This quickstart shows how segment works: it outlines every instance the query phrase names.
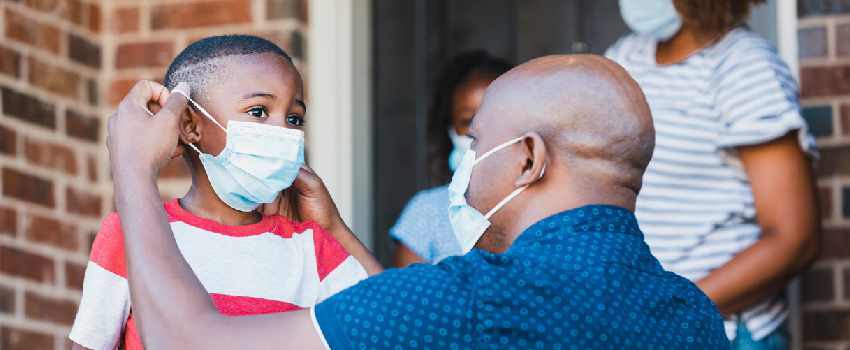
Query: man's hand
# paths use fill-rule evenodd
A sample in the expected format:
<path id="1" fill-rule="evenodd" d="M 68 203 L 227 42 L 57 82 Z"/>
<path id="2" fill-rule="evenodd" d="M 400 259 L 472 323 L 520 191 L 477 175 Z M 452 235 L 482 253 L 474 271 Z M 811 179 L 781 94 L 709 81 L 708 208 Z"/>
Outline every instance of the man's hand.
<path id="1" fill-rule="evenodd" d="M 126 97 L 120 103 L 117 112 L 109 119 L 107 142 L 113 174 L 117 174 L 123 171 L 155 177 L 161 168 L 171 159 L 182 154 L 183 147 L 178 144 L 178 127 L 179 117 L 186 107 L 186 98 L 180 94 L 170 94 L 166 87 L 154 81 L 138 81 Z M 189 95 L 189 85 L 181 82 L 175 89 Z M 151 110 L 158 111 L 154 115 Z"/>

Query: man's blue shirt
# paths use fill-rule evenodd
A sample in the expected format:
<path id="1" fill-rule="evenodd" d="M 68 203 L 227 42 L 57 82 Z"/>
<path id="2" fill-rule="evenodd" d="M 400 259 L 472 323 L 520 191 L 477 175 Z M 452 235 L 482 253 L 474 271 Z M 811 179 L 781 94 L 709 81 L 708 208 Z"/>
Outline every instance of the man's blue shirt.
<path id="1" fill-rule="evenodd" d="M 437 265 L 420 264 L 404 269 L 389 270 L 345 290 L 316 306 L 313 311 L 321 332 L 332 349 L 465 349 L 469 348 L 566 349 L 620 349 L 629 348 L 664 349 L 729 349 L 721 316 L 711 301 L 690 281 L 664 270 L 650 252 L 632 212 L 615 206 L 587 206 L 548 217 L 524 231 L 504 254 L 496 254 L 475 250 L 463 256 L 448 258 Z"/>

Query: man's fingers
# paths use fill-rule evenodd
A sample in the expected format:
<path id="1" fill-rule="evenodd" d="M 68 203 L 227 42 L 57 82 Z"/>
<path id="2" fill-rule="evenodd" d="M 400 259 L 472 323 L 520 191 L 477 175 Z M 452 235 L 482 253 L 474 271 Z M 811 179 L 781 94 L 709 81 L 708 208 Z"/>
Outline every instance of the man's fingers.
<path id="1" fill-rule="evenodd" d="M 166 102 L 162 109 L 155 115 L 155 119 L 167 119 L 176 122 L 178 118 L 187 106 L 187 97 L 190 93 L 190 89 L 188 84 L 184 82 L 180 82 L 175 88 L 173 92 L 178 92 L 169 94 Z"/>
<path id="2" fill-rule="evenodd" d="M 139 80 L 133 87 L 125 98 L 124 100 L 139 106 L 146 107 L 150 101 L 154 101 L 159 102 L 163 92 L 167 92 L 167 89 L 159 83 L 147 80 Z"/>

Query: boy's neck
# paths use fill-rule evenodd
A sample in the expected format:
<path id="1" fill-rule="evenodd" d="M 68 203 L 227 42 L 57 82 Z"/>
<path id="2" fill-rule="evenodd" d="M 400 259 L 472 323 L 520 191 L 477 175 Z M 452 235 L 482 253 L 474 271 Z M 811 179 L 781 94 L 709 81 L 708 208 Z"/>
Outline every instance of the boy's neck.
<path id="1" fill-rule="evenodd" d="M 261 214 L 255 211 L 249 212 L 242 212 L 232 208 L 223 202 L 214 192 L 206 176 L 202 174 L 204 176 L 193 176 L 192 186 L 186 194 L 180 201 L 180 205 L 185 209 L 196 216 L 215 221 L 224 225 L 235 226 L 254 224 L 261 220 Z"/>

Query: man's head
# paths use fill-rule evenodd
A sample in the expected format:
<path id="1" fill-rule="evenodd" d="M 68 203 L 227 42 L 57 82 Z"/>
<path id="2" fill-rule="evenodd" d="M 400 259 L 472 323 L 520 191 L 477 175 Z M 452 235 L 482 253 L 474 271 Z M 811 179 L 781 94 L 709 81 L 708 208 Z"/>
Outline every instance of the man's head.
<path id="1" fill-rule="evenodd" d="M 164 85 L 171 90 L 181 81 L 191 84 L 192 97 L 226 129 L 229 120 L 253 122 L 298 129 L 302 128 L 306 107 L 303 101 L 302 80 L 291 59 L 280 47 L 262 38 L 245 35 L 227 35 L 206 38 L 191 44 L 176 57 L 169 67 L 164 80 Z M 180 125 L 181 132 L 180 137 L 183 144 L 194 144 L 204 153 L 216 155 L 225 147 L 226 133 L 194 108 L 184 113 Z M 199 165 L 197 154 L 190 150 L 186 154 L 193 171 L 203 169 Z"/>
<path id="2" fill-rule="evenodd" d="M 654 146 L 654 132 L 650 112 L 644 96 L 636 82 L 617 64 L 600 56 L 586 55 L 567 55 L 538 58 L 521 65 L 498 78 L 488 88 L 482 104 L 474 118 L 469 135 L 476 139 L 471 148 L 479 155 L 513 138 L 524 136 L 522 141 L 493 154 L 474 166 L 467 195 L 469 204 L 486 213 L 513 190 L 525 186 L 530 187 L 491 217 L 492 226 L 478 243 L 478 247 L 493 251 L 503 251 L 528 226 L 550 215 L 587 204 L 611 204 L 633 209 L 636 196 L 640 189 L 642 175 L 651 157 Z"/>

